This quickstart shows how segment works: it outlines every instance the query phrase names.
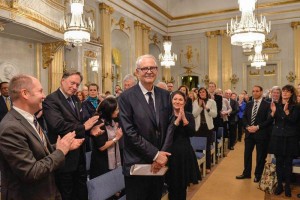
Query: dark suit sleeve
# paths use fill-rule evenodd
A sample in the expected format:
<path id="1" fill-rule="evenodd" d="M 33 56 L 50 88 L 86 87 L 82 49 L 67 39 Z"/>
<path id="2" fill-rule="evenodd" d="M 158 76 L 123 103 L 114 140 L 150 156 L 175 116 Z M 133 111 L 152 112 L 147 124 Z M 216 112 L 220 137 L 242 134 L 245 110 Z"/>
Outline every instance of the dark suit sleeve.
<path id="1" fill-rule="evenodd" d="M 4 158 L 8 163 L 12 171 L 24 182 L 34 182 L 42 179 L 45 177 L 49 176 L 49 174 L 60 167 L 64 164 L 65 157 L 61 150 L 56 150 L 48 156 L 44 156 L 43 152 L 34 152 L 30 149 L 32 148 L 29 144 L 28 137 L 24 134 L 24 130 L 19 127 L 11 127 L 5 127 L 0 136 L 0 149 Z M 41 157 L 41 159 L 36 160 L 36 157 Z"/>
<path id="2" fill-rule="evenodd" d="M 239 111 L 239 106 L 237 101 L 233 101 L 232 112 L 231 111 L 230 115 L 236 115 Z"/>
<path id="3" fill-rule="evenodd" d="M 246 128 L 249 126 L 248 121 L 248 112 L 252 113 L 248 110 L 252 108 L 251 107 L 250 103 L 247 103 L 245 107 L 245 111 L 244 112 L 242 122 L 243 120 L 243 127 Z"/>
<path id="4" fill-rule="evenodd" d="M 52 130 L 51 134 L 55 134 L 63 136 L 69 132 L 72 131 L 76 131 L 76 137 L 79 138 L 84 138 L 85 134 L 85 128 L 83 124 L 77 121 L 73 121 L 67 117 L 65 115 L 63 106 L 59 99 L 56 99 L 52 97 L 48 97 L 50 98 L 46 98 L 46 99 L 43 103 L 44 116 L 45 118 L 49 129 Z M 52 132 L 55 131 L 55 133 Z"/>
<path id="5" fill-rule="evenodd" d="M 176 127 L 175 127 L 174 123 L 176 118 L 175 117 L 173 114 L 170 119 L 170 121 L 167 131 L 165 141 L 163 146 L 161 150 L 164 151 L 169 151 L 170 148 L 173 142 L 174 131 Z"/>
<path id="6" fill-rule="evenodd" d="M 264 101 L 264 112 L 262 114 L 266 116 L 263 118 L 267 120 L 262 120 L 262 121 L 258 123 L 259 129 L 263 129 L 269 126 L 273 121 L 273 119 L 268 117 L 269 116 L 271 112 L 270 105 L 268 102 Z"/>
<path id="7" fill-rule="evenodd" d="M 119 105 L 120 111 L 119 115 L 123 132 L 125 134 L 126 140 L 126 141 L 130 143 L 130 146 L 140 153 L 142 155 L 148 160 L 153 160 L 159 150 L 159 149 L 145 139 L 141 134 L 137 132 L 134 122 L 133 116 L 133 112 L 132 107 L 128 101 L 127 102 L 128 98 L 126 95 L 123 95 L 119 96 Z"/>

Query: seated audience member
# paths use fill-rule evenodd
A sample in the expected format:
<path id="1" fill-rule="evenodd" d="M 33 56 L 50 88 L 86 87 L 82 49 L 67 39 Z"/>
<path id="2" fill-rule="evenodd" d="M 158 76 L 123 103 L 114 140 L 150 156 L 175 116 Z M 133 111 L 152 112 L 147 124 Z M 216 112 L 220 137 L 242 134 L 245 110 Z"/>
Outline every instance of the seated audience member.
<path id="1" fill-rule="evenodd" d="M 188 95 L 189 91 L 188 87 L 184 85 L 182 85 L 177 89 L 180 91 L 184 93 L 186 97 L 185 111 L 192 113 L 193 109 L 192 100 Z"/>
<path id="2" fill-rule="evenodd" d="M 38 79 L 28 75 L 21 75 L 13 76 L 10 82 L 9 93 L 14 106 L 10 112 L 6 115 L 0 124 L 0 157 L 1 181 L 1 199 L 9 200 L 56 200 L 61 199 L 61 195 L 56 185 L 55 181 L 54 172 L 64 165 L 66 155 L 70 151 L 78 148 L 82 143 L 84 139 L 75 139 L 75 132 L 69 132 L 63 137 L 58 138 L 55 145 L 51 145 L 48 140 L 36 119 L 34 114 L 42 109 L 42 103 L 45 98 L 42 87 Z"/>
<path id="3" fill-rule="evenodd" d="M 217 112 L 216 103 L 213 99 L 209 99 L 209 95 L 207 90 L 203 87 L 198 90 L 198 106 L 197 103 L 193 109 L 193 115 L 195 118 L 195 126 L 196 134 L 197 136 L 206 137 L 207 139 L 206 160 L 206 165 L 207 173 L 210 173 L 211 167 L 211 145 L 213 141 L 212 139 L 214 126 L 213 122 L 213 118 L 217 116 Z"/>
<path id="4" fill-rule="evenodd" d="M 81 103 L 86 99 L 86 97 L 83 91 L 79 91 L 75 93 L 77 94 L 76 95 Z"/>
<path id="5" fill-rule="evenodd" d="M 82 108 L 83 120 L 84 122 L 88 120 L 89 118 L 93 117 L 99 104 L 100 104 L 100 100 L 98 98 L 98 91 L 99 87 L 97 84 L 93 83 L 90 83 L 88 87 L 88 96 L 86 100 L 82 103 Z M 91 130 L 88 130 L 87 132 L 86 130 L 85 141 L 86 147 L 86 151 L 91 151 L 90 131 Z"/>
<path id="6" fill-rule="evenodd" d="M 105 127 L 105 132 L 101 135 L 96 137 L 92 136 L 93 145 L 91 158 L 90 173 L 90 177 L 91 179 L 103 174 L 120 166 L 121 166 L 121 160 L 118 141 L 119 141 L 123 134 L 121 129 L 115 121 L 118 116 L 119 110 L 117 100 L 114 98 L 109 97 L 102 101 L 98 107 L 97 112 L 102 121 L 104 121 Z"/>
<path id="7" fill-rule="evenodd" d="M 171 155 L 169 162 L 169 169 L 167 173 L 167 180 L 169 195 L 169 200 L 179 200 L 186 199 L 186 193 L 187 187 L 190 183 L 197 184 L 201 177 L 197 160 L 195 153 L 190 143 L 190 139 L 189 138 L 195 135 L 195 122 L 194 118 L 192 114 L 184 111 L 184 106 L 186 101 L 186 97 L 183 93 L 179 91 L 172 92 L 172 103 L 174 111 L 175 119 L 174 123 L 175 127 L 173 135 L 173 143 L 170 150 Z"/>

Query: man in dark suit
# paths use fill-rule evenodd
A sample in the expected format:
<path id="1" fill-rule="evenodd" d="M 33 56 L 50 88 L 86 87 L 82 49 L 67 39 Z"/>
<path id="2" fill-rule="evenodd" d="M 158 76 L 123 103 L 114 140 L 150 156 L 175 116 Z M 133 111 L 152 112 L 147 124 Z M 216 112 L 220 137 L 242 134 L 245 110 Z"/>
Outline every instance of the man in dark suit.
<path id="1" fill-rule="evenodd" d="M 229 102 L 232 109 L 228 117 L 229 135 L 229 148 L 230 150 L 234 150 L 234 146 L 236 141 L 237 131 L 237 114 L 239 111 L 239 106 L 238 102 L 234 99 L 231 98 L 232 92 L 229 88 L 228 90 L 225 90 L 224 96 Z"/>
<path id="2" fill-rule="evenodd" d="M 65 157 L 69 150 L 77 148 L 82 144 L 83 140 L 75 139 L 75 132 L 69 133 L 64 137 L 57 139 L 55 146 L 52 146 L 43 132 L 39 127 L 34 114 L 42 108 L 42 102 L 45 97 L 41 84 L 36 78 L 26 75 L 19 75 L 11 78 L 9 89 L 10 96 L 14 105 L 10 112 L 4 118 L 0 124 L 0 167 L 2 175 L 1 186 L 1 199 L 28 200 L 37 200 L 62 199 L 55 184 L 54 171 L 63 165 Z"/>
<path id="3" fill-rule="evenodd" d="M 244 170 L 242 175 L 235 177 L 239 179 L 251 178 L 252 158 L 252 153 L 255 146 L 256 146 L 256 151 L 257 153 L 256 158 L 256 162 L 255 175 L 254 182 L 259 182 L 262 174 L 267 154 L 267 150 L 269 141 L 268 133 L 269 127 L 272 122 L 271 118 L 267 119 L 270 112 L 270 104 L 262 99 L 263 91 L 262 86 L 254 86 L 252 92 L 253 97 L 253 101 L 246 104 L 246 106 L 243 118 L 243 124 L 245 128 L 245 141 L 244 164 Z"/>
<path id="4" fill-rule="evenodd" d="M 99 116 L 95 116 L 82 123 L 81 105 L 77 96 L 75 95 L 82 80 L 82 75 L 78 72 L 67 71 L 63 75 L 60 88 L 51 94 L 47 96 L 43 104 L 44 115 L 48 129 L 50 142 L 54 142 L 59 135 L 62 136 L 71 131 L 75 131 L 76 135 L 76 138 L 85 138 L 85 131 L 90 130 L 98 120 Z M 88 198 L 86 182 L 87 180 L 87 175 L 85 161 L 85 145 L 82 145 L 80 148 L 71 152 L 67 155 L 65 164 L 61 170 L 57 174 L 56 181 L 63 200 L 87 200 Z M 98 125 L 93 128 L 90 133 L 96 136 L 102 133 Z"/>
<path id="5" fill-rule="evenodd" d="M 9 86 L 8 82 L 1 82 L 0 85 L 0 93 L 1 91 L 0 100 L 0 123 L 1 121 L 9 110 L 11 109 L 12 105 L 8 92 L 8 88 Z"/>
<path id="6" fill-rule="evenodd" d="M 152 171 L 159 171 L 161 167 L 165 166 L 168 160 L 169 153 L 165 151 L 172 142 L 167 131 L 170 121 L 171 111 L 170 96 L 169 92 L 154 86 L 154 82 L 158 73 L 158 69 L 155 57 L 151 55 L 143 55 L 137 59 L 136 66 L 136 73 L 139 79 L 139 83 L 121 94 L 119 98 L 119 102 L 120 112 L 119 116 L 124 135 L 124 139 L 125 145 L 123 155 L 124 153 L 124 159 L 123 172 L 125 177 L 126 193 L 126 198 L 129 200 L 141 200 L 145 199 L 154 200 L 160 200 L 161 198 L 163 186 L 163 176 L 134 176 L 130 175 L 130 167 L 136 164 L 152 164 Z"/>

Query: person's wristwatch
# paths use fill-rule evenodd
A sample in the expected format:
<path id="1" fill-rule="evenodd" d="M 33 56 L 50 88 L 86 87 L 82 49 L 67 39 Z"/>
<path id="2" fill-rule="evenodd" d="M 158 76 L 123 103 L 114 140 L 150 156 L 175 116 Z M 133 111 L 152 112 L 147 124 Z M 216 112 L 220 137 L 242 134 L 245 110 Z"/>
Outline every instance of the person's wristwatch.
<path id="1" fill-rule="evenodd" d="M 117 143 L 118 140 L 115 138 L 114 137 L 112 141 L 115 143 Z"/>

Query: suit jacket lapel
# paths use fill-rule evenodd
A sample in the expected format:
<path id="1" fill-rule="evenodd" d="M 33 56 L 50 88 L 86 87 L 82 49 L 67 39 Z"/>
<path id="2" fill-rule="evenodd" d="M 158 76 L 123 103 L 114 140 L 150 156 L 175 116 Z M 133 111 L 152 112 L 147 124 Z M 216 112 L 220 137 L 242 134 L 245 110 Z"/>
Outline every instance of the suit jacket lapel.
<path id="1" fill-rule="evenodd" d="M 138 100 L 138 102 L 142 104 L 142 106 L 149 117 L 154 124 L 156 124 L 156 122 L 153 115 L 151 110 L 150 109 L 149 104 L 148 104 L 144 95 L 138 84 L 135 86 L 134 86 L 137 91 L 137 92 L 134 93 L 136 96 Z"/>
<path id="2" fill-rule="evenodd" d="M 155 100 L 156 116 L 156 123 L 158 128 L 159 126 L 159 118 L 161 107 L 162 102 L 161 101 L 162 97 L 161 99 L 161 94 L 157 88 L 155 87 L 157 86 L 154 86 Z"/>
<path id="3" fill-rule="evenodd" d="M 58 91 L 57 89 L 59 95 L 58 95 L 61 101 L 65 108 L 66 108 L 71 112 L 69 113 L 73 113 L 71 114 L 78 119 L 78 117 L 76 113 L 74 113 L 74 112 L 70 106 L 67 100 L 60 90 L 59 88 Z M 72 98 L 71 96 L 72 100 L 74 99 Z M 75 105 L 75 103 L 73 100 L 74 103 Z M 76 105 L 74 106 L 76 107 Z M 76 110 L 76 108 L 74 109 Z"/>
<path id="4" fill-rule="evenodd" d="M 17 120 L 19 120 L 22 125 L 35 137 L 42 146 L 46 154 L 48 154 L 46 150 L 45 149 L 44 145 L 40 138 L 40 137 L 36 131 L 29 123 L 22 115 L 12 108 L 11 113 Z"/>
<path id="5" fill-rule="evenodd" d="M 74 102 L 76 114 L 78 119 L 80 119 L 80 107 L 79 102 L 73 97 L 75 96 L 72 96 L 73 104 Z"/>

